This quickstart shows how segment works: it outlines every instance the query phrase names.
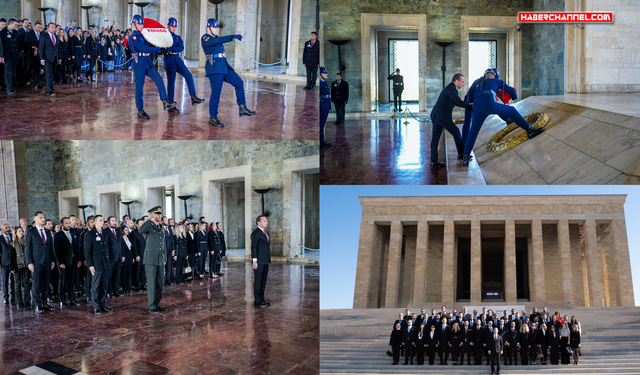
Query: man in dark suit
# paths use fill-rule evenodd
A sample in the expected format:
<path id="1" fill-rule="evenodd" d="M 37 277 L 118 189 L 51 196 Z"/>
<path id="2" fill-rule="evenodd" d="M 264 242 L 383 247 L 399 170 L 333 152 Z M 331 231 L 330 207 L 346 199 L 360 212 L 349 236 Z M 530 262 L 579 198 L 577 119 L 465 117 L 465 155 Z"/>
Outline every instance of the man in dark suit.
<path id="1" fill-rule="evenodd" d="M 38 89 L 42 87 L 39 85 L 40 79 L 40 66 L 41 68 L 39 53 L 39 44 L 43 27 L 42 23 L 39 20 L 34 26 L 33 30 L 26 33 L 25 38 L 25 47 L 27 58 L 27 66 L 24 79 L 27 83 L 31 77 L 34 81 L 34 89 Z"/>
<path id="2" fill-rule="evenodd" d="M 447 365 L 447 359 L 449 355 L 449 346 L 451 329 L 447 323 L 447 318 L 441 318 L 440 325 L 436 327 L 436 331 L 438 335 L 440 361 L 440 365 Z"/>
<path id="3" fill-rule="evenodd" d="M 482 322 L 480 318 L 478 318 L 472 330 L 472 340 L 471 344 L 473 348 L 474 357 L 474 361 L 475 365 L 482 365 L 482 355 L 484 351 L 484 330 Z"/>
<path id="4" fill-rule="evenodd" d="M 76 269 L 77 271 L 80 256 L 79 251 L 79 240 L 77 234 L 70 227 L 70 221 L 68 217 L 65 217 L 60 220 L 61 230 L 54 235 L 54 247 L 58 262 L 60 275 L 59 290 L 59 295 L 62 307 L 68 307 L 72 304 L 77 306 L 80 305 L 76 300 L 74 289 L 74 280 Z M 69 303 L 67 300 L 68 295 Z"/>
<path id="5" fill-rule="evenodd" d="M 459 97 L 458 90 L 464 86 L 465 78 L 460 73 L 456 73 L 453 77 L 452 81 L 440 94 L 437 101 L 432 110 L 430 116 L 433 125 L 431 147 L 431 168 L 437 168 L 444 167 L 446 164 L 438 162 L 438 147 L 443 129 L 447 130 L 453 137 L 455 142 L 458 155 L 458 160 L 461 160 L 464 152 L 464 143 L 461 136 L 460 131 L 453 121 L 452 116 L 453 107 L 458 106 L 471 109 L 471 105 L 462 101 Z"/>
<path id="6" fill-rule="evenodd" d="M 52 311 L 55 309 L 47 304 L 47 300 L 49 292 L 50 271 L 55 267 L 53 244 L 53 239 L 50 232 L 44 228 L 45 222 L 45 218 L 43 213 L 39 211 L 34 214 L 35 226 L 27 231 L 25 239 L 25 253 L 29 270 L 32 272 L 33 288 L 33 295 L 37 306 L 35 312 L 40 313 L 47 311 Z"/>
<path id="7" fill-rule="evenodd" d="M 216 223 L 211 222 L 211 228 L 207 234 L 207 240 L 209 248 L 209 272 L 212 277 L 217 276 L 221 276 L 219 273 L 220 268 L 220 264 L 217 264 L 219 259 L 221 260 L 222 255 L 221 243 L 220 239 L 218 235 L 217 227 Z"/>
<path id="8" fill-rule="evenodd" d="M 346 103 L 347 105 L 349 94 L 349 89 L 348 82 L 342 80 L 342 74 L 337 72 L 336 79 L 331 85 L 331 98 L 334 104 L 336 112 L 336 120 L 333 124 L 344 124 L 345 108 Z"/>
<path id="9" fill-rule="evenodd" d="M 222 230 L 222 226 L 220 222 L 218 222 L 216 223 L 219 239 L 220 237 L 222 252 L 222 257 L 226 256 L 226 249 L 227 251 L 226 244 L 224 234 Z M 222 272 L 221 275 L 223 275 Z"/>
<path id="10" fill-rule="evenodd" d="M 97 35 L 95 30 L 91 28 L 90 34 L 85 41 L 85 48 L 89 62 L 89 67 L 86 74 L 86 78 L 91 81 L 95 80 L 94 79 L 94 71 L 97 62 L 100 58 L 99 49 L 100 40 Z"/>
<path id="11" fill-rule="evenodd" d="M 498 333 L 498 328 L 494 326 L 493 333 L 488 340 L 488 344 L 487 346 L 488 350 L 491 360 L 491 374 L 493 374 L 495 366 L 497 365 L 497 374 L 499 375 L 500 367 L 500 357 L 503 353 L 503 342 L 502 338 Z"/>
<path id="12" fill-rule="evenodd" d="M 547 355 L 549 344 L 548 345 L 549 339 L 549 333 L 546 324 L 541 323 L 540 328 L 537 333 L 537 345 L 541 352 L 543 356 L 542 365 L 547 365 Z"/>
<path id="13" fill-rule="evenodd" d="M 1 253 L 0 258 L 0 264 L 2 268 L 1 273 L 3 290 L 4 302 L 5 305 L 9 304 L 9 284 L 11 278 L 11 284 L 13 287 L 13 277 L 11 277 L 12 261 L 11 241 L 12 241 L 11 233 L 9 224 L 2 224 L 2 233 L 0 236 L 0 249 Z"/>
<path id="14" fill-rule="evenodd" d="M 106 306 L 106 302 L 107 286 L 109 282 L 110 269 L 111 265 L 110 259 L 109 240 L 110 233 L 105 233 L 108 231 L 103 229 L 104 221 L 102 215 L 95 215 L 94 220 L 95 226 L 85 234 L 84 241 L 84 247 L 86 262 L 92 277 L 91 286 L 91 301 L 94 307 L 94 314 L 98 315 L 104 312 L 111 312 L 114 311 Z"/>
<path id="15" fill-rule="evenodd" d="M 315 85 L 317 78 L 317 69 L 319 65 L 319 42 L 317 39 L 317 34 L 314 30 L 311 34 L 311 39 L 305 42 L 303 52 L 303 64 L 306 68 L 307 76 L 307 84 L 303 89 L 311 90 L 315 89 Z"/>
<path id="16" fill-rule="evenodd" d="M 88 262 L 86 258 L 87 250 L 85 247 L 85 239 L 89 232 L 93 229 L 95 224 L 93 215 L 87 218 L 87 224 L 80 237 L 80 240 L 82 244 L 83 258 L 84 265 L 86 269 L 86 272 L 84 286 L 85 294 L 87 298 L 87 304 L 92 302 L 91 294 L 92 286 L 92 274 L 89 269 Z"/>
<path id="17" fill-rule="evenodd" d="M 119 292 L 120 274 L 121 265 L 124 260 L 122 254 L 122 248 L 123 240 L 121 232 L 118 230 L 117 219 L 113 216 L 108 217 L 108 228 L 105 234 L 108 240 L 109 258 L 111 263 L 108 287 L 108 293 L 110 297 L 119 296 L 124 296 L 124 294 Z"/>
<path id="18" fill-rule="evenodd" d="M 143 267 L 143 263 L 146 243 L 144 236 L 139 232 L 139 227 L 144 223 L 144 219 L 138 219 L 136 223 L 136 228 L 131 233 L 131 237 L 132 245 L 136 250 L 137 254 L 139 258 L 136 258 L 136 262 L 134 270 L 134 276 L 133 281 L 135 289 L 133 290 L 146 290 L 146 278 L 145 267 Z"/>
<path id="19" fill-rule="evenodd" d="M 2 53 L 0 57 L 4 58 L 5 68 L 3 77 L 0 77 L 0 80 L 4 79 L 7 92 L 10 95 L 16 94 L 13 85 L 16 74 L 17 63 L 21 60 L 20 53 L 20 45 L 19 36 L 16 30 L 17 25 L 17 21 L 13 18 L 9 20 L 6 28 L 0 31 L 0 42 Z"/>
<path id="20" fill-rule="evenodd" d="M 253 264 L 254 276 L 254 306 L 267 307 L 272 304 L 266 301 L 264 296 L 269 268 L 271 262 L 270 251 L 270 238 L 267 229 L 268 223 L 266 215 L 259 215 L 256 220 L 257 228 L 251 233 L 251 252 Z"/>
<path id="21" fill-rule="evenodd" d="M 421 309 L 421 313 L 422 314 L 418 315 L 417 323 L 416 327 L 420 327 L 421 324 L 425 324 L 425 331 L 427 327 L 427 320 L 428 318 L 424 309 Z"/>
<path id="22" fill-rule="evenodd" d="M 464 319 L 463 327 L 461 330 L 461 341 L 462 343 L 460 359 L 460 365 L 464 364 L 464 356 L 466 352 L 467 358 L 467 364 L 471 366 L 471 351 L 472 347 L 471 344 L 473 341 L 473 334 L 472 327 L 469 326 L 469 321 Z"/>
<path id="23" fill-rule="evenodd" d="M 165 285 L 171 285 L 173 279 L 175 282 L 175 276 L 173 272 L 173 269 L 175 265 L 173 258 L 175 255 L 175 248 L 174 235 L 173 228 L 169 226 L 169 222 L 167 217 L 162 217 L 161 224 L 162 222 L 162 228 L 164 232 L 167 260 L 166 259 L 165 278 Z"/>
<path id="24" fill-rule="evenodd" d="M 405 328 L 403 328 L 403 343 L 405 360 L 404 365 L 413 364 L 413 358 L 416 352 L 417 330 L 416 328 L 412 326 L 412 321 L 407 319 L 407 324 Z"/>
<path id="25" fill-rule="evenodd" d="M 54 23 L 49 23 L 47 26 L 47 32 L 42 34 L 39 41 L 39 46 L 40 62 L 43 67 L 44 65 L 46 85 L 46 94 L 50 96 L 54 96 L 53 87 L 54 74 L 56 70 L 57 64 L 61 64 L 60 55 L 60 48 L 58 38 L 55 34 L 55 30 L 56 28 Z"/>
<path id="26" fill-rule="evenodd" d="M 406 319 L 404 319 L 404 314 L 402 313 L 400 313 L 398 319 L 393 323 L 393 327 L 395 327 L 395 324 L 399 323 L 403 329 L 406 327 L 407 323 Z"/>

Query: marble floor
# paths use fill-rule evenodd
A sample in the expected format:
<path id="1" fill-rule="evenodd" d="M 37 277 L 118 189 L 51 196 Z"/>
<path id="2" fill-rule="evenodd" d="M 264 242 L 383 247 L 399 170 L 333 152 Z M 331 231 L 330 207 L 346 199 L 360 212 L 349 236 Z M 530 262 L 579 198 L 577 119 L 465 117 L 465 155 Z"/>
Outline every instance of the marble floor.
<path id="1" fill-rule="evenodd" d="M 169 309 L 169 313 L 157 315 L 148 314 L 146 293 L 142 292 L 107 300 L 107 304 L 115 312 L 94 316 L 91 305 L 84 303 L 80 306 L 37 315 L 33 310 L 19 310 L 15 307 L 4 307 L 4 314 L 0 316 L 3 328 L 0 338 L 0 373 L 8 374 L 50 361 L 87 374 L 317 374 L 319 362 L 319 267 L 271 264 L 265 295 L 273 305 L 268 308 L 253 307 L 253 274 L 250 263 L 223 263 L 224 276 L 219 279 L 181 285 L 166 286 L 161 304 Z"/>
<path id="2" fill-rule="evenodd" d="M 345 125 L 334 125 L 330 119 L 325 128 L 325 138 L 334 145 L 320 152 L 321 184 L 340 184 L 388 185 L 447 184 L 447 168 L 430 169 L 431 122 L 419 123 L 415 120 L 409 119 L 409 124 L 404 124 L 404 118 L 394 119 L 369 119 L 345 120 Z M 444 137 L 441 137 L 438 156 L 441 162 L 445 161 Z"/>
<path id="3" fill-rule="evenodd" d="M 0 124 L 0 138 L 7 139 L 142 140 L 206 139 L 239 140 L 318 140 L 318 91 L 304 91 L 301 84 L 254 80 L 244 81 L 247 106 L 259 113 L 255 116 L 239 118 L 233 86 L 223 84 L 218 117 L 225 124 L 225 128 L 208 126 L 210 85 L 203 71 L 193 71 L 197 95 L 208 101 L 192 107 L 186 85 L 179 75 L 176 81 L 176 92 L 175 99 L 181 112 L 178 116 L 164 111 L 155 86 L 151 79 L 146 79 L 144 98 L 146 112 L 151 116 L 150 120 L 138 118 L 135 103 L 135 87 L 132 83 L 132 72 L 122 72 L 98 74 L 98 83 L 57 84 L 53 87 L 57 95 L 52 98 L 44 95 L 44 89 L 36 90 L 26 87 L 17 87 L 17 95 L 9 96 L 4 92 L 0 93 L 0 104 L 3 120 Z M 166 82 L 165 74 L 161 69 L 161 74 Z"/>

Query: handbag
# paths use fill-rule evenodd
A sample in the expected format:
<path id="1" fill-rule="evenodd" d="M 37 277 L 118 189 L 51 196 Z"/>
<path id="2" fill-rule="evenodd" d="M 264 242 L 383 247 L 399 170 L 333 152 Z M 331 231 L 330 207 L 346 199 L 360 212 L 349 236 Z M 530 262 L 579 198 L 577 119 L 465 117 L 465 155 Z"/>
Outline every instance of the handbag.
<path id="1" fill-rule="evenodd" d="M 567 354 L 573 354 L 573 349 L 569 346 L 567 346 L 565 350 Z"/>
<path id="2" fill-rule="evenodd" d="M 187 266 L 183 269 L 183 273 L 186 274 L 188 274 L 192 272 L 192 268 L 189 266 L 189 262 L 187 258 Z"/>
<path id="3" fill-rule="evenodd" d="M 388 350 L 386 353 L 390 358 L 391 356 L 392 358 L 393 354 L 392 352 Z"/>

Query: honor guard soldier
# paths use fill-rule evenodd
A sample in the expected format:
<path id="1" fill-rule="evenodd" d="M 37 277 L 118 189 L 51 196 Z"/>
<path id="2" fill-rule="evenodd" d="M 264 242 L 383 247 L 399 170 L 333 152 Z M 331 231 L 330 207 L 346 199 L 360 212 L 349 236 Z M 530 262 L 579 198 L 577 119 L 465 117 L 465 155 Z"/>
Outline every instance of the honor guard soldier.
<path id="1" fill-rule="evenodd" d="M 167 309 L 160 306 L 160 301 L 162 297 L 164 282 L 164 277 L 166 258 L 164 229 L 162 229 L 161 222 L 162 214 L 161 207 L 157 206 L 149 210 L 150 216 L 149 220 L 143 223 L 138 230 L 141 234 L 146 235 L 146 246 L 144 250 L 144 263 L 147 280 L 148 307 L 150 313 L 154 313 L 167 312 Z"/>
<path id="2" fill-rule="evenodd" d="M 143 91 L 145 79 L 145 75 L 149 76 L 157 86 L 160 97 L 163 103 L 163 109 L 168 110 L 175 107 L 176 103 L 168 100 L 167 93 L 162 79 L 152 61 L 151 54 L 157 54 L 162 52 L 162 49 L 148 44 L 141 33 L 144 23 L 142 16 L 138 15 L 134 15 L 132 20 L 133 28 L 134 29 L 128 41 L 128 45 L 132 53 L 135 82 L 135 100 L 138 111 L 138 116 L 142 118 L 149 119 L 149 115 L 144 111 L 143 96 Z"/>
<path id="3" fill-rule="evenodd" d="M 393 81 L 394 104 L 394 108 L 398 111 L 401 111 L 402 99 L 401 100 L 402 93 L 404 89 L 404 84 L 403 77 L 400 73 L 400 69 L 396 69 L 395 74 L 391 74 L 387 79 Z"/>
<path id="4" fill-rule="evenodd" d="M 305 90 L 314 90 L 317 77 L 317 70 L 319 63 L 319 59 L 320 55 L 319 50 L 319 41 L 317 41 L 317 33 L 313 31 L 309 40 L 305 42 L 305 46 L 303 52 L 303 65 L 305 66 L 307 75 L 307 86 L 304 87 Z"/>
<path id="5" fill-rule="evenodd" d="M 334 105 L 336 112 L 336 120 L 333 124 L 344 124 L 345 110 L 345 105 L 347 104 L 349 95 L 349 89 L 348 82 L 344 81 L 341 73 L 337 73 L 336 77 L 336 81 L 333 82 L 331 86 L 331 95 Z"/>
<path id="6" fill-rule="evenodd" d="M 168 98 L 170 102 L 174 101 L 175 82 L 176 74 L 177 73 L 184 77 L 191 97 L 192 106 L 204 102 L 205 100 L 197 97 L 196 94 L 194 80 L 192 75 L 185 65 L 179 54 L 184 50 L 184 46 L 182 38 L 174 32 L 178 25 L 176 18 L 171 17 L 168 21 L 167 25 L 173 39 L 173 45 L 169 48 L 165 49 L 164 58 L 164 65 L 167 76 L 167 84 Z M 169 112 L 175 113 L 179 113 L 178 109 L 174 107 L 169 109 Z"/>
<path id="7" fill-rule="evenodd" d="M 320 73 L 320 138 L 321 148 L 326 148 L 332 144 L 325 141 L 324 134 L 324 128 L 329 112 L 331 108 L 331 92 L 329 87 L 325 80 L 328 78 L 328 71 L 323 67 L 319 67 Z"/>
<path id="8" fill-rule="evenodd" d="M 17 64 L 20 59 L 20 45 L 18 33 L 15 29 L 17 24 L 16 19 L 10 19 L 6 27 L 0 31 L 0 50 L 1 52 L 0 57 L 4 59 L 4 64 L 5 68 L 4 73 L 4 77 L 0 77 L 0 80 L 4 79 L 6 86 L 7 93 L 11 95 L 15 94 L 14 85 L 13 87 Z"/>
<path id="9" fill-rule="evenodd" d="M 214 18 L 208 20 L 206 25 L 207 33 L 202 36 L 201 41 L 202 49 L 205 54 L 207 59 L 206 66 L 206 75 L 209 79 L 211 88 L 211 93 L 209 107 L 210 118 L 209 125 L 219 127 L 224 127 L 224 124 L 217 119 L 219 102 L 223 83 L 225 81 L 232 85 L 235 89 L 237 103 L 239 107 L 239 117 L 255 115 L 257 112 L 249 110 L 246 105 L 244 89 L 242 80 L 234 70 L 228 63 L 226 57 L 223 44 L 231 41 L 234 39 L 242 40 L 242 35 L 229 35 L 222 37 L 219 36 L 219 24 Z"/>

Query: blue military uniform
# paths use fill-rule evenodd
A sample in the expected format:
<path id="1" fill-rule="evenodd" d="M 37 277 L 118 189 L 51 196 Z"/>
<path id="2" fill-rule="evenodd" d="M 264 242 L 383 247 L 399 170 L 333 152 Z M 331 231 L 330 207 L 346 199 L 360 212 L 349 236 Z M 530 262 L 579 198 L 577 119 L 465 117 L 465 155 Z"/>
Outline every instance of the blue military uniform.
<path id="1" fill-rule="evenodd" d="M 193 76 L 185 65 L 179 54 L 184 51 L 184 44 L 182 38 L 178 35 L 174 33 L 171 33 L 173 40 L 173 45 L 165 50 L 164 57 L 164 65 L 167 76 L 167 84 L 168 98 L 170 102 L 174 102 L 175 83 L 176 73 L 179 73 L 185 79 L 192 102 L 193 105 L 204 102 L 204 100 L 196 97 L 196 91 Z M 168 26 L 177 27 L 177 20 L 171 17 L 168 21 Z"/>
<path id="2" fill-rule="evenodd" d="M 320 108 L 319 106 L 320 114 L 320 142 L 322 147 L 325 147 L 331 145 L 325 141 L 324 134 L 324 128 L 329 112 L 331 108 L 331 91 L 329 86 L 322 77 L 322 74 L 327 74 L 325 67 L 320 67 L 320 72 L 321 76 L 320 81 Z"/>
<path id="3" fill-rule="evenodd" d="M 151 45 L 145 40 L 141 32 L 134 29 L 128 41 L 128 45 L 131 51 L 133 58 L 132 67 L 134 71 L 135 85 L 135 98 L 136 106 L 139 112 L 139 116 L 143 118 L 150 118 L 144 111 L 143 94 L 145 75 L 149 76 L 153 80 L 157 87 L 160 97 L 163 102 L 165 110 L 175 107 L 175 103 L 169 101 L 164 83 L 153 62 L 151 55 L 161 53 L 162 49 Z M 142 18 L 137 14 L 131 22 L 143 24 Z"/>
<path id="4" fill-rule="evenodd" d="M 240 116 L 252 115 L 257 114 L 246 108 L 246 103 L 243 84 L 242 80 L 234 70 L 228 63 L 224 49 L 224 44 L 235 39 L 241 40 L 243 36 L 239 35 L 216 36 L 209 34 L 204 34 L 201 39 L 202 50 L 207 57 L 205 70 L 210 82 L 211 92 L 209 107 L 209 113 L 211 117 L 210 124 L 216 126 L 223 127 L 224 125 L 217 120 L 218 108 L 223 82 L 227 82 L 232 85 L 235 89 L 237 103 L 240 107 Z M 217 28 L 219 23 L 214 19 L 207 20 L 207 27 Z M 214 118 L 218 126 L 212 123 Z"/>

